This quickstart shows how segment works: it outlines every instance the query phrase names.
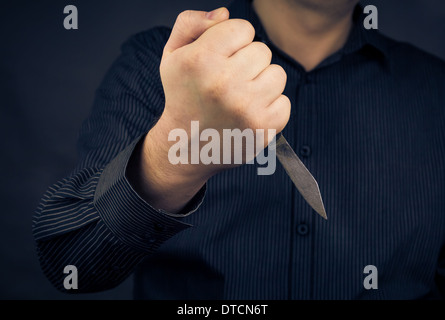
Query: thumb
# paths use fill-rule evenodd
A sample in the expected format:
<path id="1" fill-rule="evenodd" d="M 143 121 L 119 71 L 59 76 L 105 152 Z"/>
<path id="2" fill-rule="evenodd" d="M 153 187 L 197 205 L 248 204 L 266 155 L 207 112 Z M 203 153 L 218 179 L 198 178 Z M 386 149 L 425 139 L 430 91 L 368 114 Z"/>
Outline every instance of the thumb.
<path id="1" fill-rule="evenodd" d="M 197 39 L 208 29 L 214 25 L 229 18 L 229 11 L 224 7 L 209 12 L 188 10 L 179 14 L 174 25 L 169 39 L 164 48 L 164 52 L 170 53 L 179 48 L 191 43 Z"/>

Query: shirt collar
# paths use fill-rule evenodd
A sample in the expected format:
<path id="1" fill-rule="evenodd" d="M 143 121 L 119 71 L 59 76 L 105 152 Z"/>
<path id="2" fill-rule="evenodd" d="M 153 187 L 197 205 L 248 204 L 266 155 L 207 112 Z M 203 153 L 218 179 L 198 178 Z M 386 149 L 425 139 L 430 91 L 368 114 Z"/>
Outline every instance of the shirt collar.
<path id="1" fill-rule="evenodd" d="M 363 12 L 363 8 L 359 3 L 354 10 L 353 18 L 354 24 L 347 41 L 341 52 L 344 55 L 361 51 L 365 51 L 373 57 L 380 58 L 388 58 L 388 43 L 385 37 L 380 34 L 377 30 L 372 29 L 368 30 L 364 28 L 363 23 L 364 19 L 366 16 Z M 270 43 L 266 33 L 260 21 L 251 4 L 252 0 L 234 0 L 229 7 L 231 18 L 236 18 L 245 19 L 251 22 L 256 31 L 256 40 L 258 40 Z"/>
<path id="2" fill-rule="evenodd" d="M 362 50 L 371 50 L 377 53 L 377 52 L 383 57 L 388 58 L 388 43 L 386 38 L 380 34 L 378 30 L 372 29 L 368 30 L 363 26 L 363 22 L 367 16 L 363 12 L 363 8 L 359 3 L 355 9 L 353 15 L 353 27 L 350 33 L 348 40 L 343 49 L 343 52 L 346 54 L 356 52 Z"/>

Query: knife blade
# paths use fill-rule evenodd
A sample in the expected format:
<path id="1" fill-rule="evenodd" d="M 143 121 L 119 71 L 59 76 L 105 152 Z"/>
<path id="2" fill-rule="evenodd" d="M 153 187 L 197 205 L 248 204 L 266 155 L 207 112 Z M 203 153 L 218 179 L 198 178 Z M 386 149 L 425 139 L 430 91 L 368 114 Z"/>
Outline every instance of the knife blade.
<path id="1" fill-rule="evenodd" d="M 317 181 L 299 158 L 281 133 L 275 144 L 276 152 L 277 157 L 295 186 L 306 201 L 320 216 L 327 220 L 327 217 L 321 194 Z"/>

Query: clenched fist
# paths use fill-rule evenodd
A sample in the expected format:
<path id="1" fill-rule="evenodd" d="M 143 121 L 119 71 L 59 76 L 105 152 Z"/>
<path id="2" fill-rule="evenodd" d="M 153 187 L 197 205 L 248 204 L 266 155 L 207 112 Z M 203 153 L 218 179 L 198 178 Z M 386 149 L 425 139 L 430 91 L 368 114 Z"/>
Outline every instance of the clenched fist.
<path id="1" fill-rule="evenodd" d="M 254 42 L 255 29 L 248 21 L 239 19 L 229 19 L 229 11 L 225 8 L 221 8 L 209 13 L 196 11 L 185 11 L 179 15 L 164 49 L 160 67 L 160 73 L 165 95 L 165 109 L 158 122 L 146 136 L 143 147 L 140 167 L 149 193 L 155 189 L 155 200 L 162 196 L 163 192 L 180 189 L 181 184 L 189 200 L 208 178 L 225 167 L 221 164 L 199 165 L 184 165 L 174 166 L 168 163 L 167 150 L 174 142 L 168 142 L 169 132 L 174 129 L 183 129 L 189 132 L 191 121 L 199 121 L 200 130 L 210 128 L 221 132 L 225 129 L 252 129 L 254 133 L 257 129 L 282 131 L 290 117 L 290 100 L 282 94 L 286 83 L 286 74 L 282 67 L 271 63 L 272 54 L 269 48 L 262 42 Z M 268 145 L 270 136 L 264 139 L 264 148 Z"/>
<path id="2" fill-rule="evenodd" d="M 202 12 L 184 11 L 178 18 L 170 38 L 165 47 L 160 69 L 166 99 L 165 110 L 163 116 L 176 126 L 190 127 L 190 120 L 199 120 L 201 129 L 207 128 L 222 129 L 232 128 L 275 129 L 279 132 L 284 128 L 288 121 L 290 113 L 290 103 L 287 97 L 282 95 L 286 82 L 286 74 L 282 67 L 271 64 L 272 52 L 263 42 L 253 42 L 255 31 L 252 25 L 246 20 L 234 19 L 225 19 L 213 25 Z M 226 9 L 219 9 L 219 18 L 228 16 Z"/>

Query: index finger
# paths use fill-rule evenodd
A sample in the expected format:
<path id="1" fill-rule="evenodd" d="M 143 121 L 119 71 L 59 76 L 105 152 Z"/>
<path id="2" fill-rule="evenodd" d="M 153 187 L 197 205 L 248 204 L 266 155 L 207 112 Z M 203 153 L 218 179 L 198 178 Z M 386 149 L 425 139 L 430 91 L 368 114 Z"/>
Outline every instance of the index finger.
<path id="1" fill-rule="evenodd" d="M 210 51 L 229 57 L 252 42 L 255 35 L 255 30 L 251 23 L 243 19 L 230 19 L 221 22 L 211 27 L 202 34 L 193 44 L 206 47 Z"/>

